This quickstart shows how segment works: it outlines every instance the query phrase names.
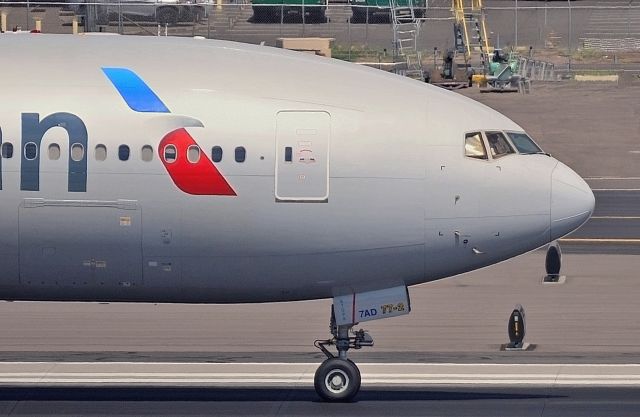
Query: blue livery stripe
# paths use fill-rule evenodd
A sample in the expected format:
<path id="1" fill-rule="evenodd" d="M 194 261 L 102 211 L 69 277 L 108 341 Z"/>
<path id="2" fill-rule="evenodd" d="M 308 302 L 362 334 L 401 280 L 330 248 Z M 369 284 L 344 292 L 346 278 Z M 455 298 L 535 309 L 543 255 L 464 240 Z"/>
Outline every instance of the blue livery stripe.
<path id="1" fill-rule="evenodd" d="M 134 72 L 125 68 L 102 68 L 103 71 L 118 91 L 129 107 L 133 110 L 139 112 L 147 112 L 170 113 L 169 110 L 160 99 L 142 79 Z"/>

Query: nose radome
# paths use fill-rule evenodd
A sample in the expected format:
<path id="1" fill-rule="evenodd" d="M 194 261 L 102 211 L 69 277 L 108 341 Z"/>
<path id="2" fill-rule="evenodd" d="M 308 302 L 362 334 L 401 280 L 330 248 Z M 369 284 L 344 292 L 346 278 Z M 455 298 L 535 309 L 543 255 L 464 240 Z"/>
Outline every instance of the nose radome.
<path id="1" fill-rule="evenodd" d="M 595 206 L 595 198 L 592 191 L 588 185 L 578 174 L 562 163 L 558 163 L 552 173 L 550 219 L 551 240 L 555 240 L 572 232 L 586 222 L 592 214 Z"/>

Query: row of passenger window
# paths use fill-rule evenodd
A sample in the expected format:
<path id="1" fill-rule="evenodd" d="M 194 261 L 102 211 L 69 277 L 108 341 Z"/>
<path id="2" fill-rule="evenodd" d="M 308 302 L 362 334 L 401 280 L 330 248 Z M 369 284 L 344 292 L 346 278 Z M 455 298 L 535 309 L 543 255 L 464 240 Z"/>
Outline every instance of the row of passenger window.
<path id="1" fill-rule="evenodd" d="M 178 149 L 173 145 L 168 145 L 164 147 L 163 158 L 165 162 L 172 163 L 176 161 L 178 157 Z M 27 160 L 35 160 L 38 156 L 38 145 L 32 141 L 24 145 L 24 155 Z M 75 142 L 71 147 L 71 159 L 74 161 L 81 161 L 85 156 L 85 150 L 83 145 Z M 195 163 L 199 162 L 201 155 L 201 149 L 196 145 L 192 145 L 187 148 L 187 160 L 191 163 Z M 147 162 L 152 161 L 154 156 L 154 151 L 152 146 L 148 145 L 143 145 L 140 151 L 140 160 Z M 8 159 L 13 157 L 14 151 L 13 144 L 9 142 L 4 142 L 0 148 L 0 157 Z M 94 150 L 94 158 L 98 161 L 105 161 L 107 158 L 107 147 L 102 144 L 97 144 Z M 53 143 L 49 145 L 47 155 L 50 160 L 58 160 L 61 155 L 61 150 L 59 144 Z M 130 158 L 130 146 L 121 144 L 118 148 L 118 160 L 127 162 Z M 242 163 L 246 161 L 246 149 L 241 146 L 235 148 L 234 155 L 235 162 Z M 223 158 L 223 149 L 219 146 L 213 146 L 211 152 L 211 159 L 215 162 L 221 162 Z"/>
<path id="2" fill-rule="evenodd" d="M 487 131 L 485 132 L 474 132 L 465 134 L 465 156 L 472 158 L 485 160 L 489 159 L 485 139 L 492 158 L 495 159 L 514 153 L 527 154 L 531 154 L 544 153 L 529 136 L 524 133 L 492 131 Z"/>

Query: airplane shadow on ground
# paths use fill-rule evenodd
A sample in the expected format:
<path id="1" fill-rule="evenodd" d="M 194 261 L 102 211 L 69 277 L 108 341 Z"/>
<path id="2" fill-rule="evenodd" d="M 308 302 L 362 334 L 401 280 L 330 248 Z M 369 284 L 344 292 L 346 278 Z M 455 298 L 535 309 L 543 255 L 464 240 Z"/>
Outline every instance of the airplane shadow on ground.
<path id="1" fill-rule="evenodd" d="M 258 402 L 281 401 L 320 402 L 314 390 L 305 388 L 217 388 L 130 387 L 4 387 L 0 389 L 0 401 L 147 401 L 162 402 L 185 401 L 208 401 L 212 402 L 225 401 L 243 401 Z M 378 389 L 363 389 L 356 398 L 354 402 L 391 401 L 466 401 L 499 400 L 519 400 L 567 398 L 563 395 L 536 394 L 499 392 L 476 392 L 472 391 L 399 389 L 386 390 Z"/>

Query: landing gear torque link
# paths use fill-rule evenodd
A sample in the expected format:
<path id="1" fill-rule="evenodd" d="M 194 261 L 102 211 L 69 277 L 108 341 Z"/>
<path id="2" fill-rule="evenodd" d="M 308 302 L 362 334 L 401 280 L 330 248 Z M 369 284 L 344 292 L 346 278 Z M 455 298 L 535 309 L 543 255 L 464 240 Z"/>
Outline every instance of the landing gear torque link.
<path id="1" fill-rule="evenodd" d="M 360 349 L 364 347 L 373 346 L 373 340 L 367 331 L 361 329 L 352 333 L 353 324 L 337 326 L 332 306 L 330 329 L 334 338 L 326 340 L 316 340 L 313 344 L 325 354 L 328 358 L 317 368 L 314 379 L 314 386 L 317 393 L 324 401 L 335 402 L 349 402 L 358 394 L 361 384 L 361 374 L 355 363 L 347 358 L 347 350 L 352 349 Z M 331 345 L 335 345 L 338 353 L 337 357 L 326 348 Z"/>

